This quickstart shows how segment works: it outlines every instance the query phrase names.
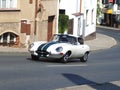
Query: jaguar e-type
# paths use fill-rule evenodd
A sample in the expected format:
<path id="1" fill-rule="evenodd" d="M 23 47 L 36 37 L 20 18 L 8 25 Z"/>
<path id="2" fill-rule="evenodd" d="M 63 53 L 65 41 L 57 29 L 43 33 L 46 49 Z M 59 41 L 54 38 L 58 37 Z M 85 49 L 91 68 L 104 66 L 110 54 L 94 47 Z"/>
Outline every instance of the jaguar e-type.
<path id="1" fill-rule="evenodd" d="M 76 59 L 80 59 L 81 62 L 86 62 L 88 59 L 88 55 L 90 51 L 90 47 L 89 46 L 84 44 L 83 41 L 82 39 L 81 41 L 82 38 L 78 36 L 66 34 L 54 34 L 52 38 L 49 42 L 42 41 L 32 42 L 34 43 L 30 44 L 29 49 L 28 49 L 31 55 L 31 58 L 34 60 L 36 60 L 40 58 L 40 57 L 51 58 L 57 59 L 63 61 L 61 62 L 67 63 L 69 59 L 76 58 Z"/>

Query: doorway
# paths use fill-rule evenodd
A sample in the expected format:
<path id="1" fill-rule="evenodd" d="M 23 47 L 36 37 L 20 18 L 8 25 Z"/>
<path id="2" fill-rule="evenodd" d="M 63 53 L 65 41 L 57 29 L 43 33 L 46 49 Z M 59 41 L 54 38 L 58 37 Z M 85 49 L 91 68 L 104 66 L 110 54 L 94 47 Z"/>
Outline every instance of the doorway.
<path id="1" fill-rule="evenodd" d="M 47 37 L 47 41 L 49 41 L 52 36 L 53 32 L 53 25 L 54 17 L 56 16 L 49 16 L 48 19 L 48 30 Z"/>
<path id="2" fill-rule="evenodd" d="M 73 29 L 74 19 L 70 19 L 69 21 L 68 34 L 73 34 Z"/>

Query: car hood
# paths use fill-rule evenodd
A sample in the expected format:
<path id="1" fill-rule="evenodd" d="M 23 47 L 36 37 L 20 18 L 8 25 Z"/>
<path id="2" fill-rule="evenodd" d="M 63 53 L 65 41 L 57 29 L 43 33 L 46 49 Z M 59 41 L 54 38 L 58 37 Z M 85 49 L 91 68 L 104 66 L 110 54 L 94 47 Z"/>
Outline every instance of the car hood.
<path id="1" fill-rule="evenodd" d="M 52 41 L 52 42 L 45 43 L 40 45 L 38 48 L 39 51 L 44 51 L 53 50 L 57 48 L 58 47 L 64 47 L 72 44 L 67 43 L 63 43 L 57 42 Z"/>

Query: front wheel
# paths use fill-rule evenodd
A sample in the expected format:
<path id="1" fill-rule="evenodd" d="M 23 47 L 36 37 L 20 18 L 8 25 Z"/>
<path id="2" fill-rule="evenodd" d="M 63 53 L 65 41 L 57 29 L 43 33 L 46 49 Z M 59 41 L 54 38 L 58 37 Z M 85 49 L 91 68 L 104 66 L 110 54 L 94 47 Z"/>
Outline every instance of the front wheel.
<path id="1" fill-rule="evenodd" d="M 31 54 L 32 61 L 33 60 L 38 60 L 40 58 L 38 56 L 34 55 Z"/>
<path id="2" fill-rule="evenodd" d="M 67 63 L 69 58 L 69 53 L 67 53 L 63 56 L 62 61 L 63 63 Z"/>
<path id="3" fill-rule="evenodd" d="M 80 58 L 81 62 L 86 62 L 88 59 L 88 53 L 85 53 L 83 57 Z"/>

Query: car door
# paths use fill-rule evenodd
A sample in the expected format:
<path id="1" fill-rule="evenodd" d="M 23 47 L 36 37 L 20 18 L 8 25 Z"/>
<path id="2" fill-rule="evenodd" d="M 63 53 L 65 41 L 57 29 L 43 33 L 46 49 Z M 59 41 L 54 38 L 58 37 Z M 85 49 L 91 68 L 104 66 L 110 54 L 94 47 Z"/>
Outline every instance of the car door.
<path id="1" fill-rule="evenodd" d="M 72 50 L 72 53 L 71 57 L 76 58 L 74 57 L 79 57 L 83 56 L 84 50 L 84 45 L 72 45 L 71 52 Z"/>

